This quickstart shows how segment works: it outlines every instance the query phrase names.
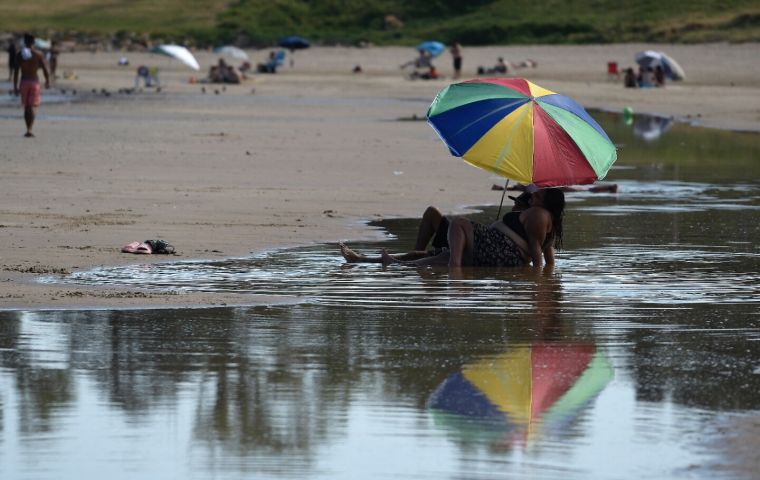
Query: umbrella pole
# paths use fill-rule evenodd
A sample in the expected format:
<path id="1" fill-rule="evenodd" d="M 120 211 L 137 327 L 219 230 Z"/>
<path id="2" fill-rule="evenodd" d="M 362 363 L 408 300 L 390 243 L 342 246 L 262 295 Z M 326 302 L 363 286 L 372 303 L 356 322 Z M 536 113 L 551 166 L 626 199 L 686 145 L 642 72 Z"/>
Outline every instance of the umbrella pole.
<path id="1" fill-rule="evenodd" d="M 509 179 L 507 179 L 504 188 L 500 204 L 496 218 L 497 222 L 499 220 L 500 216 L 501 209 L 503 204 L 504 197 L 505 197 L 509 182 Z"/>

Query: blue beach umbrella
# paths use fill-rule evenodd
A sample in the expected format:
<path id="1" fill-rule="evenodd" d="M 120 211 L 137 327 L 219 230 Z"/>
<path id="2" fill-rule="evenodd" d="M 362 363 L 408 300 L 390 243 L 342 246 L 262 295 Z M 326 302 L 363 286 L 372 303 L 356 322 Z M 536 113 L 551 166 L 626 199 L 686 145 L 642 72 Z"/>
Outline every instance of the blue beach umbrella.
<path id="1" fill-rule="evenodd" d="M 416 46 L 416 50 L 423 50 L 429 53 L 432 57 L 436 57 L 440 55 L 445 50 L 445 46 L 443 43 L 436 41 L 425 41 Z"/>
<path id="2" fill-rule="evenodd" d="M 278 42 L 278 46 L 288 49 L 292 51 L 302 49 L 306 49 L 310 47 L 310 42 L 304 38 L 299 36 L 292 35 L 290 36 L 282 37 Z"/>

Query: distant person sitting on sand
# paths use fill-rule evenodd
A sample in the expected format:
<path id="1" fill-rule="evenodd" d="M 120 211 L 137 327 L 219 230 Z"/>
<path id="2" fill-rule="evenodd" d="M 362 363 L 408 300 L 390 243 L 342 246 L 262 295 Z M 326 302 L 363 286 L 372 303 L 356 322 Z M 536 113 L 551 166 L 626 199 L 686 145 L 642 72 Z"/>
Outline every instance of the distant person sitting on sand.
<path id="1" fill-rule="evenodd" d="M 233 66 L 227 64 L 224 59 L 220 58 L 218 61 L 217 65 L 210 68 L 207 80 L 211 83 L 222 83 L 239 84 L 242 79 L 242 75 L 238 69 Z"/>
<path id="2" fill-rule="evenodd" d="M 624 88 L 637 88 L 637 79 L 633 69 L 629 67 L 624 70 Z"/>
<path id="3" fill-rule="evenodd" d="M 498 57 L 496 64 L 492 68 L 487 68 L 480 66 L 478 68 L 477 73 L 481 75 L 484 74 L 498 74 L 503 75 L 508 73 L 509 69 L 507 64 L 502 57 Z"/>
<path id="4" fill-rule="evenodd" d="M 390 255 L 395 259 L 403 261 L 411 261 L 436 256 L 448 250 L 449 246 L 447 235 L 450 223 L 450 219 L 442 214 L 435 206 L 429 206 L 423 214 L 418 229 L 414 250 L 403 254 L 396 254 Z M 382 263 L 383 259 L 382 255 L 370 256 L 361 254 L 351 249 L 343 243 L 339 243 L 341 254 L 348 263 Z M 511 212 L 520 212 L 530 207 L 531 192 L 524 192 L 517 197 L 508 197 L 514 201 Z"/>
<path id="5" fill-rule="evenodd" d="M 277 73 L 277 68 L 283 63 L 285 55 L 284 51 L 277 52 L 273 50 L 269 52 L 268 58 L 266 62 L 257 64 L 257 72 L 262 73 Z"/>
<path id="6" fill-rule="evenodd" d="M 46 66 L 42 52 L 34 48 L 35 40 L 34 36 L 30 34 L 24 34 L 24 47 L 17 53 L 13 77 L 13 89 L 15 95 L 20 95 L 22 104 L 24 108 L 24 116 L 27 130 L 24 137 L 34 137 L 32 129 L 36 114 L 36 108 L 40 105 L 41 93 L 38 70 L 42 69 L 45 79 L 45 89 L 50 88 L 50 79 L 48 70 Z"/>
<path id="7" fill-rule="evenodd" d="M 652 69 L 649 67 L 640 66 L 639 71 L 637 77 L 637 83 L 640 88 L 649 88 L 654 86 L 654 79 Z"/>
<path id="8" fill-rule="evenodd" d="M 435 66 L 431 64 L 426 71 L 422 71 L 416 70 L 411 73 L 408 78 L 411 79 L 420 79 L 427 80 L 438 79 L 439 77 L 437 70 Z"/>
<path id="9" fill-rule="evenodd" d="M 513 67 L 517 69 L 526 68 L 537 68 L 538 64 L 536 60 L 530 59 L 526 59 L 524 60 L 513 64 Z"/>
<path id="10" fill-rule="evenodd" d="M 135 84 L 135 88 L 139 87 L 141 80 L 145 87 L 152 87 L 152 79 L 150 74 L 150 70 L 146 65 L 141 65 L 136 69 Z"/>
<path id="11" fill-rule="evenodd" d="M 409 67 L 413 67 L 416 69 L 426 69 L 430 67 L 432 60 L 432 56 L 427 50 L 423 49 L 418 49 L 418 57 L 417 57 L 399 66 L 400 69 L 404 69 Z"/>
<path id="12" fill-rule="evenodd" d="M 423 49 L 418 49 L 419 54 L 418 57 L 403 64 L 398 68 L 408 71 L 407 78 L 411 79 L 422 78 L 430 78 L 431 73 L 437 75 L 435 68 L 432 64 L 432 55 L 427 51 Z"/>
<path id="13" fill-rule="evenodd" d="M 654 70 L 653 74 L 654 84 L 657 87 L 665 87 L 665 75 L 664 70 L 661 65 L 657 65 Z"/>

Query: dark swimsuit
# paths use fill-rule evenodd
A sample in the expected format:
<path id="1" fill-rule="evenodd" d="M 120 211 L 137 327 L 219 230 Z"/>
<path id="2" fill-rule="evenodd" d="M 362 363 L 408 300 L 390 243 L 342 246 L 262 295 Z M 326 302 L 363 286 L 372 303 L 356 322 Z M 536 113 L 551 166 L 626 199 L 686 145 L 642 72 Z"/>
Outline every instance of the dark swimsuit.
<path id="1" fill-rule="evenodd" d="M 527 242 L 527 233 L 523 225 L 520 221 L 520 216 L 521 212 L 509 212 L 503 216 L 503 223 L 509 228 L 516 233 Z"/>

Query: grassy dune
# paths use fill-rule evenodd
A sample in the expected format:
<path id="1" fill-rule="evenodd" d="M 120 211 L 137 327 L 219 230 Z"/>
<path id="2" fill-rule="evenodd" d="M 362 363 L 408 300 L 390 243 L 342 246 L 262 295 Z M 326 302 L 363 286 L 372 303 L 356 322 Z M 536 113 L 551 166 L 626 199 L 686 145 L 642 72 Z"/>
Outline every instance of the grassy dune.
<path id="1" fill-rule="evenodd" d="M 465 44 L 583 43 L 642 41 L 677 42 L 732 41 L 760 41 L 760 4 L 755 0 L 697 0 L 683 1 L 641 0 L 633 2 L 614 0 L 546 0 L 538 2 L 531 0 L 429 0 L 425 1 L 383 0 L 161 0 L 34 0 L 23 2 L 0 0 L 0 31 L 75 32 L 104 35 L 121 34 L 144 34 L 200 44 L 216 43 L 221 41 L 254 44 L 268 44 L 284 34 L 297 33 L 325 43 L 352 43 L 367 41 L 382 44 L 408 44 L 427 38 L 435 38 L 448 42 L 458 39 Z M 403 21 L 403 28 L 388 28 L 384 20 L 390 14 Z"/>

